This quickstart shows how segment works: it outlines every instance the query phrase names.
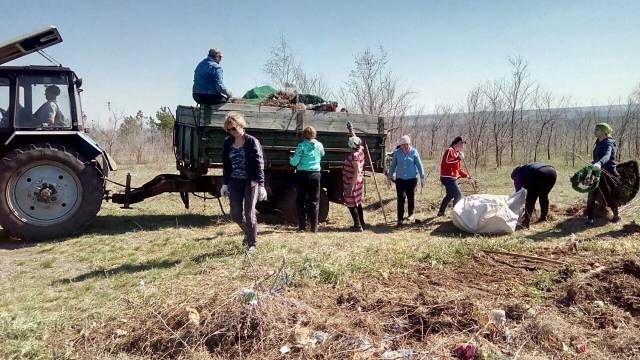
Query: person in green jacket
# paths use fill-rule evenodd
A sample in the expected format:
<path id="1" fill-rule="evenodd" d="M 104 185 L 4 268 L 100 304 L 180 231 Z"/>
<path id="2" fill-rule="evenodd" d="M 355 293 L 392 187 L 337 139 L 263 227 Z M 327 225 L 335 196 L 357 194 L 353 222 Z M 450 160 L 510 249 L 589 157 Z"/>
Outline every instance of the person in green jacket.
<path id="1" fill-rule="evenodd" d="M 318 227 L 318 216 L 319 208 L 321 169 L 320 162 L 325 153 L 323 146 L 316 138 L 317 133 L 314 127 L 308 126 L 303 131 L 304 141 L 299 144 L 290 160 L 290 165 L 296 167 L 297 196 L 296 203 L 298 215 L 299 227 L 300 232 L 306 230 L 307 215 L 309 222 L 311 231 L 315 233 Z"/>

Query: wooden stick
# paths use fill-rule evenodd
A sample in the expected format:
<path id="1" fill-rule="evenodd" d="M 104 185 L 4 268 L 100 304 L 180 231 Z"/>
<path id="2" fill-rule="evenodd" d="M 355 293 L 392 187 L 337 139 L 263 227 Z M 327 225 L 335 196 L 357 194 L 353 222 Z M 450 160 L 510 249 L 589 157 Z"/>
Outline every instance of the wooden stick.
<path id="1" fill-rule="evenodd" d="M 382 210 L 384 220 L 386 226 L 388 223 L 386 213 L 381 195 L 378 184 L 377 179 L 375 175 L 375 171 L 373 165 L 370 153 L 368 146 L 364 140 L 363 144 L 367 153 L 367 155 L 369 162 L 370 168 L 371 166 L 374 182 L 377 192 L 379 198 L 380 206 Z"/>
<path id="2" fill-rule="evenodd" d="M 510 252 L 505 251 L 489 250 L 481 250 L 486 253 L 493 254 L 505 255 L 524 258 L 537 261 L 540 261 L 552 263 L 560 265 L 567 265 L 567 263 L 565 262 L 560 261 L 536 256 L 521 254 Z"/>

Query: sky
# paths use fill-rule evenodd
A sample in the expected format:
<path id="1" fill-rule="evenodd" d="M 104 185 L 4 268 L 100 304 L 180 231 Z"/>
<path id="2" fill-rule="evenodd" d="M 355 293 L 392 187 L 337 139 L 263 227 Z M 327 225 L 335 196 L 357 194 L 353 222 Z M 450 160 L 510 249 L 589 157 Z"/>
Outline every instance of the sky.
<path id="1" fill-rule="evenodd" d="M 65 41 L 45 51 L 83 78 L 83 107 L 90 120 L 103 121 L 108 117 L 107 101 L 117 113 L 135 114 L 138 109 L 151 116 L 162 106 L 193 105 L 191 90 L 195 65 L 205 57 L 209 47 L 222 48 L 225 85 L 237 96 L 253 87 L 268 83 L 263 67 L 273 46 L 284 36 L 306 71 L 322 75 L 334 90 L 343 85 L 354 65 L 354 55 L 368 48 L 383 47 L 390 56 L 389 68 L 406 88 L 416 92 L 415 103 L 430 112 L 437 104 L 461 104 L 470 88 L 485 81 L 507 77 L 510 73 L 509 57 L 520 56 L 528 61 L 531 78 L 558 96 L 570 96 L 574 104 L 586 106 L 623 101 L 640 82 L 640 0 L 531 1 L 377 1 L 305 1 L 189 1 L 85 1 L 31 1 L 0 0 L 4 15 L 0 29 L 0 43 L 49 25 L 56 25 Z M 47 64 L 41 56 L 33 54 L 5 65 Z"/>

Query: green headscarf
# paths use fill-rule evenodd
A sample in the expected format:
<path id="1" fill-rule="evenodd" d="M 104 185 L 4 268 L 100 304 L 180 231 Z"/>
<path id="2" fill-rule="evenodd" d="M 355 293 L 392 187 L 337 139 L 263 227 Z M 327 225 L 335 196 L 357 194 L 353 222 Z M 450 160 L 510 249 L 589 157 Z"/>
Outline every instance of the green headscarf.
<path id="1" fill-rule="evenodd" d="M 599 129 L 604 132 L 607 136 L 611 136 L 613 130 L 611 126 L 607 123 L 599 123 L 594 127 L 597 129 Z"/>

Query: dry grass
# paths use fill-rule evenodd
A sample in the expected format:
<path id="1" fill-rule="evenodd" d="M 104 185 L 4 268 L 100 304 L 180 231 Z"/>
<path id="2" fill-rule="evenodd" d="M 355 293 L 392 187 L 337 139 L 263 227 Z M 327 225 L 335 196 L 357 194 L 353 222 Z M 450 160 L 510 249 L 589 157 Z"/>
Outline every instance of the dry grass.
<path id="1" fill-rule="evenodd" d="M 282 358 L 280 347 L 289 346 L 287 356 L 307 358 L 381 358 L 387 351 L 411 349 L 415 358 L 448 356 L 454 344 L 474 339 L 484 351 L 522 358 L 576 357 L 574 342 L 588 343 L 587 358 L 639 357 L 637 347 L 638 314 L 633 312 L 633 292 L 618 291 L 625 298 L 606 297 L 620 287 L 634 291 L 633 277 L 617 267 L 624 260 L 635 260 L 640 246 L 634 228 L 610 224 L 588 229 L 581 227 L 583 218 L 568 216 L 564 209 L 581 197 L 570 190 L 567 179 L 572 170 L 560 168 L 559 182 L 551 197 L 557 206 L 553 222 L 537 225 L 534 230 L 503 236 L 483 237 L 460 233 L 445 219 L 433 219 L 441 193 L 437 180 L 430 177 L 428 186 L 418 194 L 417 215 L 421 222 L 400 229 L 377 225 L 358 235 L 344 231 L 350 226 L 347 210 L 332 204 L 330 221 L 319 234 L 297 233 L 291 228 L 275 225 L 261 225 L 258 252 L 249 259 L 243 254 L 239 229 L 220 214 L 217 202 L 192 200 L 192 209 L 184 210 L 178 196 L 167 194 L 125 210 L 106 203 L 98 218 L 83 235 L 54 242 L 27 244 L 6 239 L 0 244 L 0 358 L 53 358 Z M 569 287 L 584 274 L 601 265 L 615 269 L 613 280 L 599 279 L 590 292 L 576 285 L 578 305 L 561 303 Z M 482 190 L 506 194 L 512 191 L 507 170 L 476 173 Z M 560 260 L 571 264 L 566 268 L 482 252 L 496 248 Z M 513 339 L 508 343 L 493 326 L 485 326 L 492 308 L 505 308 Z M 117 174 L 121 178 L 130 170 L 134 175 L 134 183 L 141 183 L 173 165 L 126 168 Z M 370 224 L 382 224 L 381 211 L 376 209 L 373 187 L 368 188 L 366 219 Z M 258 288 L 259 300 L 257 307 L 244 304 L 237 294 L 242 288 Z M 395 208 L 392 190 L 382 189 L 389 218 L 393 219 Z M 567 240 L 572 233 L 578 238 L 578 252 L 568 251 Z M 605 302 L 605 309 L 593 308 L 593 299 Z M 322 342 L 312 336 L 327 333 Z M 625 223 L 638 215 L 628 214 Z M 275 278 L 279 285 L 271 290 Z M 266 279 L 259 287 L 255 282 Z"/>

